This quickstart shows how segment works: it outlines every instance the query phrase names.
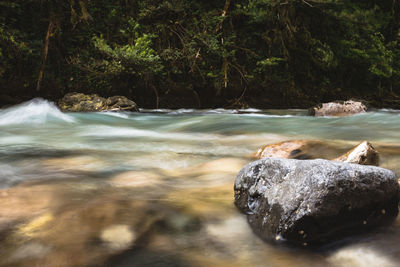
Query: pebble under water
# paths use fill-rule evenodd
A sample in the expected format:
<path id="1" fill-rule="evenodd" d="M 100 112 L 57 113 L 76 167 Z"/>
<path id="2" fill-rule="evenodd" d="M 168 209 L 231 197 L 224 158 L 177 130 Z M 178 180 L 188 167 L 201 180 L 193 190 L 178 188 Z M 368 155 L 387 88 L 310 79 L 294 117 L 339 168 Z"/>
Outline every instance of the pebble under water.
<path id="1" fill-rule="evenodd" d="M 313 250 L 308 250 L 266 243 L 253 234 L 244 216 L 234 206 L 233 184 L 238 171 L 251 160 L 251 155 L 260 147 L 267 144 L 292 139 L 308 139 L 319 140 L 331 145 L 325 158 L 335 158 L 363 140 L 369 140 L 381 154 L 381 167 L 391 169 L 400 175 L 400 111 L 383 110 L 342 118 L 326 117 L 322 118 L 306 117 L 306 110 L 223 110 L 144 110 L 140 113 L 62 113 L 51 103 L 39 98 L 20 105 L 0 110 L 0 266 L 381 266 L 400 266 L 400 219 L 388 226 Z"/>

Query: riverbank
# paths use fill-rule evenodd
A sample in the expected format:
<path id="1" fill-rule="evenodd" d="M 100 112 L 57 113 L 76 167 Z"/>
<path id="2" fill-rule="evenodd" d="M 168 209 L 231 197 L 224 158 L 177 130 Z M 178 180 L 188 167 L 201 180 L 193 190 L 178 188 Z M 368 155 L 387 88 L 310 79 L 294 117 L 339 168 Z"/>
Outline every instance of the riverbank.
<path id="1" fill-rule="evenodd" d="M 240 109 L 246 108 L 269 109 L 307 109 L 318 104 L 332 101 L 353 99 L 360 100 L 366 103 L 369 108 L 378 109 L 400 109 L 400 97 L 393 95 L 387 95 L 383 96 L 371 95 L 362 96 L 356 95 L 342 95 L 332 96 L 325 98 L 315 98 L 303 96 L 285 96 L 281 95 L 259 96 L 245 95 L 242 97 L 228 99 L 224 97 L 212 95 L 199 96 L 197 93 L 190 92 L 185 95 L 161 95 L 157 98 L 150 96 L 145 97 L 141 96 L 124 96 L 135 101 L 139 108 L 153 109 L 157 108 L 166 109 L 178 109 L 183 108 L 200 109 L 217 108 Z M 57 103 L 64 95 L 53 93 L 25 93 L 4 93 L 0 94 L 0 107 L 7 107 L 25 102 L 37 97 L 43 98 Z M 114 96 L 97 93 L 100 97 L 109 97 Z"/>

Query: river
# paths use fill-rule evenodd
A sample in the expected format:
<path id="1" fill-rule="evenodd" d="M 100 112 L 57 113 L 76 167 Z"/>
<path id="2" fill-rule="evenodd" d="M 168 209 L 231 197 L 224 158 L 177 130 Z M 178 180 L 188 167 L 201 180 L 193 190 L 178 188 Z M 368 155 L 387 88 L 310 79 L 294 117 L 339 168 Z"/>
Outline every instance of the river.
<path id="1" fill-rule="evenodd" d="M 326 159 L 338 156 L 363 140 L 369 140 L 381 154 L 381 167 L 390 168 L 400 175 L 400 111 L 381 110 L 343 118 L 320 118 L 308 117 L 305 110 L 223 110 L 144 110 L 140 113 L 61 113 L 52 102 L 37 99 L 0 111 L 0 266 L 7 266 L 381 266 L 400 266 L 400 219 L 391 225 L 339 243 L 329 244 L 313 251 L 265 243 L 253 234 L 245 218 L 233 205 L 233 183 L 238 171 L 251 160 L 251 155 L 262 145 L 290 139 L 307 139 L 320 140 L 332 147 L 326 153 Z"/>

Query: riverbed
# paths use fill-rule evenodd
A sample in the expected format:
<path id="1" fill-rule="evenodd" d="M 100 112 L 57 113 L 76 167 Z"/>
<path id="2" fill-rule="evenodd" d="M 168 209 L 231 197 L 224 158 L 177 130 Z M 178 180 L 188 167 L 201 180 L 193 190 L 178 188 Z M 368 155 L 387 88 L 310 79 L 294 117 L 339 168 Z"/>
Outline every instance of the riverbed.
<path id="1" fill-rule="evenodd" d="M 252 159 L 252 155 L 263 145 L 291 139 L 319 140 L 329 145 L 324 158 L 335 158 L 363 140 L 369 140 L 380 153 L 382 166 L 400 174 L 400 111 L 378 110 L 348 117 L 308 117 L 305 110 L 259 110 L 255 109 L 235 110 L 216 109 L 212 110 L 143 110 L 139 113 L 122 112 L 84 113 L 61 113 L 53 103 L 39 99 L 0 111 L 0 266 L 398 266 L 400 262 L 400 219 L 391 225 L 366 234 L 311 250 L 266 243 L 253 234 L 244 216 L 233 205 L 233 185 L 237 172 Z"/>

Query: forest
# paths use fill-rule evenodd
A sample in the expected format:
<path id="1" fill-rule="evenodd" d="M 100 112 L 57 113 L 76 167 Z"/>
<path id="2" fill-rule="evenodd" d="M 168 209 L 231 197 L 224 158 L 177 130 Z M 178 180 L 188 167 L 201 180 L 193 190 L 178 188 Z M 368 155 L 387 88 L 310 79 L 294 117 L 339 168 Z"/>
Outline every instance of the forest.
<path id="1" fill-rule="evenodd" d="M 132 99 L 141 107 L 158 108 L 173 108 L 188 107 L 201 108 L 212 107 L 305 108 L 319 102 L 353 98 L 366 100 L 378 107 L 400 108 L 400 4 L 395 0 L 204 0 L 63 0 L 0 0 L 0 102 L 22 101 L 35 97 L 57 100 L 68 92 L 96 93 L 102 96 L 122 95 Z"/>

